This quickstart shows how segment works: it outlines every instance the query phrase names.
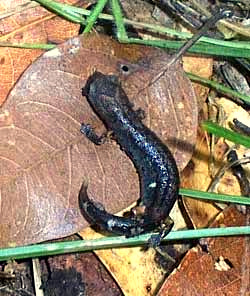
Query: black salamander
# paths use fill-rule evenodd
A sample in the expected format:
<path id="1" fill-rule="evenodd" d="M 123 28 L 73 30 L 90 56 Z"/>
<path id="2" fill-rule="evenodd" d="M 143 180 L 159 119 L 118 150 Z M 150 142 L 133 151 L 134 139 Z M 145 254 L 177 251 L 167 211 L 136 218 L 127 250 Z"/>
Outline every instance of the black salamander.
<path id="1" fill-rule="evenodd" d="M 107 128 L 113 132 L 117 141 L 133 162 L 138 172 L 140 179 L 140 197 L 137 209 L 139 214 L 132 209 L 130 218 L 116 216 L 109 213 L 100 205 L 89 199 L 87 192 L 87 187 L 84 183 L 79 194 L 79 201 L 80 207 L 84 216 L 93 223 L 108 231 L 128 237 L 151 231 L 161 226 L 161 231 L 157 237 L 151 239 L 151 245 L 158 245 L 163 237 L 170 231 L 172 223 L 164 226 L 164 222 L 173 206 L 178 195 L 179 183 L 179 176 L 177 167 L 174 158 L 169 150 L 156 135 L 143 124 L 141 120 L 142 112 L 134 111 L 125 93 L 121 87 L 116 76 L 102 74 L 96 71 L 88 80 L 83 91 L 93 109 L 105 124 Z M 219 20 L 225 18 L 230 18 L 233 14 L 231 10 L 226 9 L 218 11 L 196 32 L 191 39 L 187 41 L 159 72 L 152 83 L 164 75 L 168 68 L 173 64 L 203 35 Z M 96 144 L 103 144 L 104 136 L 98 137 L 90 125 L 83 124 L 81 130 L 90 140 Z"/>
<path id="2" fill-rule="evenodd" d="M 130 158 L 134 164 L 140 177 L 140 198 L 138 202 L 138 207 L 132 210 L 130 217 L 118 217 L 107 212 L 101 205 L 96 203 L 89 198 L 87 194 L 87 185 L 83 184 L 79 194 L 79 204 L 83 214 L 91 223 L 95 224 L 103 229 L 113 233 L 129 237 L 154 230 L 159 226 L 161 229 L 159 236 L 155 238 L 154 244 L 159 244 L 160 240 L 169 232 L 172 227 L 173 223 L 164 226 L 164 222 L 168 216 L 178 196 L 179 182 L 179 175 L 176 163 L 170 151 L 154 133 L 141 122 L 142 113 L 141 110 L 134 111 L 130 102 L 124 91 L 120 85 L 116 76 L 112 75 L 105 75 L 99 72 L 95 72 L 88 80 L 83 90 L 83 95 L 87 97 L 88 101 L 96 113 L 104 123 L 108 130 L 112 131 L 118 143 Z M 103 136 L 98 137 L 90 125 L 86 124 L 82 124 L 81 130 L 90 140 L 96 144 L 101 144 L 103 141 Z M 134 211 L 140 212 L 139 214 Z"/>

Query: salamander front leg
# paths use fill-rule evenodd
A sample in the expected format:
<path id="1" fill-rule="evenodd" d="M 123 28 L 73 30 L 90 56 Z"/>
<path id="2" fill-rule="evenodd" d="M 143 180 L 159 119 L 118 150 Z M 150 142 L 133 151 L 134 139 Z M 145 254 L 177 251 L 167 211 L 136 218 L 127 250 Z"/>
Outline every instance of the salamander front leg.
<path id="1" fill-rule="evenodd" d="M 96 145 L 100 145 L 104 143 L 107 137 L 108 133 L 108 132 L 103 133 L 101 136 L 98 136 L 95 131 L 93 127 L 89 124 L 86 124 L 82 123 L 81 126 L 80 131 L 92 142 Z"/>

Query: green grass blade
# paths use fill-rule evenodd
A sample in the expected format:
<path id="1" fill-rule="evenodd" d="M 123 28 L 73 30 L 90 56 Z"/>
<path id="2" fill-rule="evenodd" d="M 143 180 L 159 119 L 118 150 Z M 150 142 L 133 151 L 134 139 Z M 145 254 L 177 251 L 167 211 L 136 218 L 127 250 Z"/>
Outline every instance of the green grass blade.
<path id="1" fill-rule="evenodd" d="M 106 237 L 99 239 L 81 241 L 49 243 L 13 248 L 0 249 L 0 261 L 15 259 L 21 259 L 35 257 L 48 256 L 76 252 L 83 252 L 102 249 L 122 247 L 128 247 L 146 245 L 152 234 L 150 233 L 130 238 L 126 238 L 122 236 L 114 237 Z M 185 240 L 209 237 L 244 235 L 250 235 L 250 226 L 234 226 L 236 227 L 214 228 L 190 230 L 173 231 L 167 235 L 167 237 L 163 239 L 163 242 L 169 242 L 179 240 Z M 192 197 L 223 202 L 230 202 L 248 205 L 250 204 L 250 198 L 248 197 L 237 196 L 217 194 L 182 188 L 179 193 L 185 195 Z"/>
<path id="2" fill-rule="evenodd" d="M 250 148 L 250 137 L 246 136 L 222 127 L 216 124 L 209 121 L 206 121 L 202 123 L 203 130 L 204 129 L 208 132 L 213 134 L 219 137 L 222 137 L 233 142 L 237 144 L 240 144 L 248 148 Z"/>
<path id="3" fill-rule="evenodd" d="M 92 9 L 91 13 L 87 19 L 87 24 L 84 30 L 84 33 L 86 33 L 90 32 L 94 24 L 98 18 L 100 14 L 104 8 L 108 0 L 99 0 L 95 6 L 94 9 Z"/>
<path id="4" fill-rule="evenodd" d="M 221 93 L 229 95 L 233 97 L 239 98 L 246 102 L 250 103 L 250 96 L 245 95 L 233 90 L 230 88 L 216 82 L 196 75 L 188 72 L 186 72 L 187 76 L 194 82 L 197 82 L 210 87 L 220 92 Z"/>
<path id="5" fill-rule="evenodd" d="M 231 195 L 227 195 L 214 193 L 201 191 L 192 189 L 181 188 L 179 192 L 182 195 L 199 199 L 217 201 L 215 202 L 228 203 L 233 203 L 238 204 L 249 205 L 250 207 L 250 197 Z"/>
<path id="6" fill-rule="evenodd" d="M 68 20 L 76 23 L 85 24 L 85 19 L 83 16 L 71 9 L 70 9 L 69 5 L 67 6 L 64 5 L 59 2 L 48 0 L 34 0 L 46 8 L 55 13 L 63 17 Z"/>
<path id="7" fill-rule="evenodd" d="M 117 29 L 117 36 L 118 40 L 124 42 L 128 42 L 128 38 L 124 23 L 124 21 L 120 5 L 118 0 L 111 0 L 112 14 L 113 12 L 115 22 Z"/>
<path id="8" fill-rule="evenodd" d="M 239 57 L 250 58 L 250 49 L 232 48 L 222 46 L 205 44 L 205 43 L 198 42 L 192 46 L 188 51 L 188 52 L 193 53 L 198 53 L 206 55 L 226 56 L 231 57 Z M 143 40 L 135 38 L 129 38 L 130 43 L 142 44 L 147 45 L 159 47 L 163 48 L 178 49 L 185 43 L 181 41 L 176 41 L 154 40 Z"/>
<path id="9" fill-rule="evenodd" d="M 205 37 L 201 37 L 200 41 L 191 48 L 189 52 L 200 53 L 209 55 L 226 56 L 237 57 L 250 58 L 250 42 L 240 41 L 229 41 L 219 40 L 211 38 Z M 179 32 L 172 29 L 157 25 L 149 24 L 145 23 L 137 22 L 123 18 L 124 24 L 132 25 L 137 28 L 147 29 L 153 32 L 157 32 L 161 34 L 165 34 L 181 38 L 190 38 L 192 34 L 184 32 Z M 91 12 L 85 9 L 80 8 L 68 5 L 69 4 L 62 4 L 58 2 L 49 0 L 34 0 L 51 10 L 57 11 L 55 10 L 58 9 L 58 14 L 62 14 L 59 9 L 63 9 L 64 13 L 71 13 L 75 16 L 77 13 L 80 16 L 85 15 L 89 15 Z M 129 37 L 130 43 L 144 44 L 154 46 L 166 48 L 178 49 L 183 43 L 178 41 L 155 40 L 142 40 L 133 38 L 131 39 Z M 100 13 L 99 18 L 115 22 L 114 21 L 114 17 L 110 15 Z"/>
<path id="10" fill-rule="evenodd" d="M 177 31 L 173 29 L 158 25 L 145 23 L 143 22 L 138 22 L 123 18 L 124 23 L 128 25 L 131 25 L 137 28 L 146 29 L 150 31 L 162 34 L 165 34 L 169 36 L 182 38 L 185 39 L 192 38 L 193 34 L 187 32 L 183 32 Z M 217 39 L 206 37 L 202 36 L 204 37 L 201 37 L 200 41 L 212 44 L 228 47 L 238 48 L 243 49 L 250 49 L 250 42 L 244 41 L 228 41 Z M 89 15 L 91 11 L 66 4 L 60 4 L 67 6 L 67 7 L 72 9 L 72 11 L 76 12 L 82 15 Z M 114 21 L 114 17 L 108 14 L 104 14 L 102 12 L 99 16 L 100 19 L 106 19 L 104 20 Z M 54 2 L 56 1 L 52 1 L 50 2 Z"/>
<path id="11" fill-rule="evenodd" d="M 146 45 L 155 46 L 166 48 L 174 48 L 178 49 L 180 46 L 176 46 L 176 42 L 174 41 L 168 41 L 164 42 L 157 40 L 151 41 L 145 40 L 133 39 L 132 42 L 128 38 L 127 42 L 132 43 L 142 44 Z M 22 48 L 45 49 L 51 49 L 55 47 L 54 45 L 50 44 L 38 44 L 26 43 L 20 44 L 14 43 L 2 42 L 1 41 L 0 46 L 5 46 Z M 222 86 L 221 88 L 221 86 L 216 89 L 223 91 L 223 87 L 226 93 L 230 93 L 234 96 L 240 97 L 242 100 L 249 101 L 249 97 L 242 94 L 240 94 Z M 240 51 L 240 55 L 238 52 L 235 52 L 228 50 L 228 52 L 224 52 L 224 56 L 246 57 L 250 54 L 250 51 Z M 189 51 L 204 54 L 204 48 L 198 44 L 197 44 L 192 47 L 191 47 Z M 206 54 L 210 54 L 213 55 L 217 53 L 217 49 L 215 52 L 213 47 L 211 51 L 207 47 L 206 50 Z M 210 83 L 210 85 L 216 88 L 215 86 L 215 82 Z M 219 49 L 219 54 L 217 55 L 222 55 L 221 49 Z M 189 75 L 194 77 L 194 75 L 190 73 Z M 198 82 L 202 80 L 197 78 Z M 206 84 L 205 79 L 204 80 L 204 84 Z M 195 78 L 192 80 L 195 81 Z M 125 41 L 125 39 L 122 40 Z M 208 82 L 207 85 L 209 85 Z"/>
<path id="12" fill-rule="evenodd" d="M 56 47 L 57 46 L 53 44 L 49 44 L 31 43 L 14 43 L 2 41 L 0 41 L 0 47 L 10 47 L 17 48 L 34 49 L 41 49 L 48 50 L 52 49 Z"/>
<path id="13" fill-rule="evenodd" d="M 107 237 L 99 239 L 75 241 L 71 241 L 41 244 L 20 247 L 0 249 L 0 261 L 20 259 L 56 255 L 77 252 L 83 252 L 95 250 L 123 247 L 141 246 L 146 244 L 152 235 L 152 233 L 150 233 L 130 238 L 126 238 L 122 236 L 114 237 Z M 179 240 L 186 240 L 209 237 L 227 236 L 244 235 L 250 235 L 250 226 L 235 226 L 237 227 L 218 228 L 172 231 L 162 240 L 165 242 L 169 242 Z"/>

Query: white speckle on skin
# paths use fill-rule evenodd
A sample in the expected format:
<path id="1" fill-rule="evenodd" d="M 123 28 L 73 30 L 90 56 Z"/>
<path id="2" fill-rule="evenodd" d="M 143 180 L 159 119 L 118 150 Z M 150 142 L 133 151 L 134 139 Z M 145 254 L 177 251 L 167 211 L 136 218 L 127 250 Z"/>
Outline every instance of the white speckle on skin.
<path id="1" fill-rule="evenodd" d="M 110 219 L 107 224 L 109 229 L 112 230 L 115 224 L 115 221 L 112 219 Z"/>
<path id="2" fill-rule="evenodd" d="M 134 236 L 138 233 L 136 233 L 136 228 L 131 228 L 130 232 L 132 236 Z"/>
<path id="3" fill-rule="evenodd" d="M 155 188 L 156 186 L 156 182 L 154 182 L 148 185 L 150 186 L 147 187 L 151 188 Z"/>
<path id="4" fill-rule="evenodd" d="M 88 202 L 84 202 L 83 204 L 82 202 L 82 206 L 85 212 L 89 211 L 88 210 Z"/>
<path id="5" fill-rule="evenodd" d="M 215 265 L 215 270 L 222 271 L 227 271 L 231 269 L 231 268 L 228 264 L 224 259 L 222 255 L 221 257 L 220 255 L 219 260 L 218 262 L 215 262 L 214 267 Z"/>

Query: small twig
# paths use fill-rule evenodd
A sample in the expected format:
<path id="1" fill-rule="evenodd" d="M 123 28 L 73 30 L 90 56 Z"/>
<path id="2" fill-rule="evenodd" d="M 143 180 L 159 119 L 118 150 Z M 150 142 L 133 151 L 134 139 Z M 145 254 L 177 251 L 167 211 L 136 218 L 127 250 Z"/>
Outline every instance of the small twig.
<path id="1" fill-rule="evenodd" d="M 234 166 L 245 164 L 249 163 L 250 162 L 250 158 L 249 156 L 238 160 L 236 160 L 230 163 L 225 164 L 217 173 L 213 181 L 210 185 L 208 189 L 208 192 L 214 192 L 215 188 L 215 187 L 220 181 L 223 176 L 227 170 Z"/>
<path id="2" fill-rule="evenodd" d="M 172 57 L 169 61 L 159 72 L 150 83 L 151 84 L 152 84 L 165 74 L 168 70 L 170 66 L 174 64 L 187 50 L 197 42 L 197 40 L 201 38 L 207 30 L 211 28 L 217 21 L 222 19 L 223 18 L 227 18 L 232 16 L 232 12 L 229 10 L 222 10 L 213 16 L 206 22 L 204 26 L 201 27 L 196 34 L 194 34 L 192 38 L 185 43 L 181 47 L 176 54 L 172 56 Z"/>
<path id="3" fill-rule="evenodd" d="M 250 127 L 244 124 L 236 118 L 233 119 L 234 127 L 236 130 L 237 131 L 245 135 L 250 136 Z"/>
<path id="4" fill-rule="evenodd" d="M 206 22 L 204 26 L 201 27 L 197 33 L 193 35 L 193 37 L 184 44 L 172 58 L 168 63 L 168 66 L 170 66 L 178 60 L 183 54 L 205 34 L 213 25 L 223 18 L 227 18 L 232 16 L 232 12 L 229 10 L 224 10 L 220 12 L 219 12 L 213 16 Z"/>
<path id="5" fill-rule="evenodd" d="M 238 165 L 232 165 L 231 168 L 232 171 L 234 176 L 236 177 L 240 185 L 241 190 L 241 194 L 245 196 L 249 196 L 250 194 L 250 185 L 245 171 L 241 164 L 236 164 Z M 227 155 L 227 159 L 229 163 L 233 163 L 237 161 L 239 159 L 235 150 L 231 150 Z"/>
<path id="6" fill-rule="evenodd" d="M 42 289 L 41 288 L 42 283 L 41 278 L 41 269 L 40 262 L 38 258 L 34 259 L 32 259 L 33 275 L 35 291 L 36 296 L 44 296 L 44 293 Z"/>

